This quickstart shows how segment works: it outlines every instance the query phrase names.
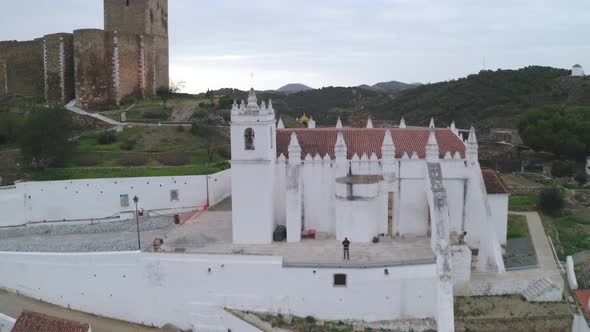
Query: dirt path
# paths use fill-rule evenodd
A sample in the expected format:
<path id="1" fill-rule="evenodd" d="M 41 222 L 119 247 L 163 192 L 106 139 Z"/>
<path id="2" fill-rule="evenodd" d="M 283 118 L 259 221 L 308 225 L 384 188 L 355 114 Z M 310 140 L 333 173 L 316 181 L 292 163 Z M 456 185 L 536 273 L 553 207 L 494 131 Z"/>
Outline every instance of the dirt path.
<path id="1" fill-rule="evenodd" d="M 93 332 L 150 332 L 159 331 L 159 329 L 142 326 L 122 321 L 111 319 L 71 310 L 54 305 L 42 302 L 26 297 L 0 290 L 0 312 L 12 317 L 17 318 L 23 310 L 28 310 L 52 316 L 90 324 Z"/>

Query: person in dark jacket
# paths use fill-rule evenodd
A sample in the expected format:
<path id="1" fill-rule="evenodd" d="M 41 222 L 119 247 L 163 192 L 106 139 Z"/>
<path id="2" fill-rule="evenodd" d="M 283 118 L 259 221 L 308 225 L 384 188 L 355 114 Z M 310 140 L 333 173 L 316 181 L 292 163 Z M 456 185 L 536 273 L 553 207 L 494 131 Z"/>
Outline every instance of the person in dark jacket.
<path id="1" fill-rule="evenodd" d="M 350 260 L 349 253 L 350 242 L 347 237 L 346 237 L 344 241 L 342 242 L 343 246 L 343 247 L 344 253 L 343 251 L 344 260 Z"/>

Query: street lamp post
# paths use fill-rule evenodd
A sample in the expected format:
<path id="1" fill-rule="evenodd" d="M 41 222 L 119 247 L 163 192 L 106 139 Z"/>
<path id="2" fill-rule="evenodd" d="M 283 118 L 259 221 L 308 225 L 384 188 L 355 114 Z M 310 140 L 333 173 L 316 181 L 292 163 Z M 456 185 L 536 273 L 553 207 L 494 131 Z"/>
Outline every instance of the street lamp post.
<path id="1" fill-rule="evenodd" d="M 139 223 L 138 204 L 139 198 L 136 196 L 134 196 L 133 201 L 135 203 L 136 217 L 137 230 L 138 246 L 138 250 L 142 251 L 141 250 L 140 236 Z"/>

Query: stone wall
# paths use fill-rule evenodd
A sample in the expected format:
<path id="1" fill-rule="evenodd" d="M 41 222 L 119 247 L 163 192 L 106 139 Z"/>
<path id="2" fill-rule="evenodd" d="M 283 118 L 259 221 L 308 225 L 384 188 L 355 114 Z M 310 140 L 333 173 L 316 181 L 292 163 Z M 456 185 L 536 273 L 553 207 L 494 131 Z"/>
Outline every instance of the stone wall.
<path id="1" fill-rule="evenodd" d="M 118 31 L 135 34 L 147 34 L 164 37 L 168 38 L 168 5 L 167 0 L 144 0 L 138 1 L 116 0 L 104 0 L 104 14 L 105 30 L 112 31 Z"/>
<path id="2" fill-rule="evenodd" d="M 125 33 L 144 36 L 145 44 L 145 85 L 144 96 L 152 97 L 158 89 L 167 89 L 169 85 L 169 53 L 168 30 L 168 5 L 166 0 L 129 1 L 123 0 L 104 0 L 105 30 L 110 31 L 117 31 L 121 34 Z M 121 64 L 121 72 L 131 72 L 137 68 L 139 64 L 132 62 L 128 68 L 126 64 Z M 127 93 L 123 92 L 123 96 Z"/>
<path id="3" fill-rule="evenodd" d="M 0 42 L 0 60 L 4 60 L 6 64 L 6 74 L 4 79 L 8 87 L 8 92 L 27 97 L 40 97 L 44 96 L 44 80 L 43 43 L 43 39 L 37 39 L 30 41 L 24 41 L 20 42 L 14 41 Z"/>
<path id="4" fill-rule="evenodd" d="M 94 109 L 102 107 L 105 105 L 114 104 L 115 96 L 115 92 L 113 88 L 114 75 L 113 74 L 113 33 L 102 30 L 94 29 L 74 30 L 74 51 L 76 55 L 74 60 L 75 74 L 75 84 L 76 98 L 81 106 L 86 109 Z"/>
<path id="5" fill-rule="evenodd" d="M 155 78 L 156 92 L 160 89 L 167 89 L 169 86 L 169 60 L 168 39 L 160 37 L 154 37 L 155 66 L 155 70 L 156 80 Z"/>
<path id="6" fill-rule="evenodd" d="M 44 37 L 45 61 L 45 95 L 46 99 L 49 103 L 60 104 L 64 104 L 75 98 L 74 85 L 73 38 L 73 34 L 62 33 L 58 34 L 47 35 Z"/>
<path id="7" fill-rule="evenodd" d="M 115 31 L 93 30 L 78 30 L 74 32 L 75 74 L 76 98 L 81 106 L 87 110 L 102 109 L 110 105 L 114 105 L 127 98 L 154 97 L 154 84 L 158 84 L 155 79 L 159 74 L 154 71 L 162 72 L 156 61 L 158 53 L 155 49 L 154 36 L 143 36 Z M 165 70 L 167 74 L 167 65 Z"/>
<path id="8" fill-rule="evenodd" d="M 119 80 L 119 100 L 123 100 L 130 97 L 137 97 L 141 95 L 140 90 L 140 36 L 132 34 L 117 32 L 118 38 Z"/>
<path id="9" fill-rule="evenodd" d="M 126 98 L 153 97 L 158 89 L 167 89 L 169 85 L 168 12 L 167 0 L 143 0 L 139 1 L 117 0 L 105 0 L 105 30 L 91 29 L 77 30 L 72 34 L 66 33 L 52 34 L 30 41 L 8 41 L 0 42 L 0 94 L 11 93 L 28 97 L 42 97 L 52 104 L 65 104 L 76 97 L 81 107 L 90 110 L 98 110 L 107 108 Z"/>

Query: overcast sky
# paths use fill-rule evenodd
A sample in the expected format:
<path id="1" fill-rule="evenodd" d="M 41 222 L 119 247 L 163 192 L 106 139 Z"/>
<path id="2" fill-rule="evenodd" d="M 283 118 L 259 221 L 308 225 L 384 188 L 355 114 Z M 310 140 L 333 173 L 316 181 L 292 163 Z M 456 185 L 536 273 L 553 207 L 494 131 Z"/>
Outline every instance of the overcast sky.
<path id="1" fill-rule="evenodd" d="M 578 62 L 590 72 L 590 0 L 489 0 L 485 1 L 467 0 L 250 0 L 169 0 L 171 80 L 186 80 L 186 92 L 197 92 L 224 87 L 249 88 L 251 80 L 250 73 L 254 73 L 254 84 L 257 89 L 275 89 L 287 83 L 300 82 L 316 88 L 324 86 L 348 86 L 394 80 L 406 82 L 433 82 L 462 77 L 482 70 L 485 56 L 487 69 L 518 68 L 532 64 L 568 68 Z M 4 2 L 0 15 L 0 40 L 25 40 L 56 32 L 69 32 L 81 28 L 103 28 L 102 0 L 20 0 Z"/>

